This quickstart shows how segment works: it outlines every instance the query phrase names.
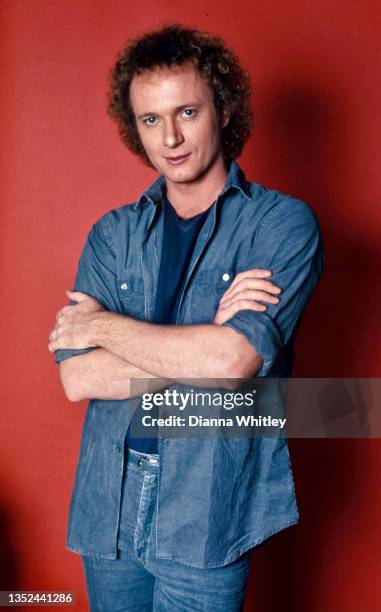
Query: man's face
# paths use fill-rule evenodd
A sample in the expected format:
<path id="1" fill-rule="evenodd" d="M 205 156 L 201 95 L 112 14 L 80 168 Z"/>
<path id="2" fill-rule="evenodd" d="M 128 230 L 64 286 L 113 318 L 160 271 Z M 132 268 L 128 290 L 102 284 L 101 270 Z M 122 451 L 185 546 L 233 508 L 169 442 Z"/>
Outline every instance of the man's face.
<path id="1" fill-rule="evenodd" d="M 135 76 L 131 82 L 130 91 L 131 104 L 135 114 L 138 131 L 144 148 L 152 164 L 171 183 L 190 183 L 205 175 L 214 165 L 222 162 L 221 125 L 215 108 L 211 89 L 191 63 L 172 68 L 158 68 Z"/>

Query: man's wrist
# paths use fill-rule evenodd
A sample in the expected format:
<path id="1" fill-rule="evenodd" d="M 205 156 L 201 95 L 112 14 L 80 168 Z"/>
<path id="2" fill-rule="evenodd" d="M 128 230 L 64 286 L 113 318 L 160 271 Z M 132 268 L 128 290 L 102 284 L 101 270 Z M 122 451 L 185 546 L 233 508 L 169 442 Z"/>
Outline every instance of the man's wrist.
<path id="1" fill-rule="evenodd" d="M 90 325 L 90 340 L 93 345 L 104 348 L 108 348 L 114 329 L 114 327 L 122 317 L 120 314 L 108 311 L 103 311 L 101 312 L 97 312 L 93 318 Z M 127 319 L 129 317 L 123 317 L 123 319 Z"/>

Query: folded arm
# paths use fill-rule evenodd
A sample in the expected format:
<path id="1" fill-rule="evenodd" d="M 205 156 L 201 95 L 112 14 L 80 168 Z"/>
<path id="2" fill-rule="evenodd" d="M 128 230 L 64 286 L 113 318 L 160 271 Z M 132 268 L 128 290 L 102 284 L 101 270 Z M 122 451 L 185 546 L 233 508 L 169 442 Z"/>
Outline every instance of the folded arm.
<path id="1" fill-rule="evenodd" d="M 167 385 L 163 377 L 180 380 L 187 378 L 227 379 L 227 385 L 233 384 L 230 379 L 251 377 L 260 368 L 262 361 L 258 353 L 243 336 L 232 330 L 220 326 L 242 308 L 263 311 L 267 308 L 262 302 L 277 303 L 280 289 L 266 279 L 271 273 L 255 269 L 237 275 L 230 288 L 221 299 L 213 324 L 207 325 L 168 326 L 143 323 L 127 317 L 106 311 L 97 300 L 79 292 L 68 292 L 69 297 L 78 302 L 76 308 L 67 305 L 58 313 L 56 326 L 50 336 L 50 349 L 99 347 L 95 350 L 65 360 L 60 363 L 61 380 L 68 398 L 73 401 L 95 398 L 100 399 L 125 399 L 132 396 L 130 379 L 146 379 L 150 393 Z"/>
<path id="2" fill-rule="evenodd" d="M 274 295 L 268 300 L 262 292 L 271 292 L 267 286 L 252 287 L 253 278 L 244 280 L 253 270 L 238 274 L 221 301 L 213 323 L 202 325 L 164 326 L 139 321 L 115 313 L 120 312 L 115 291 L 115 257 L 110 230 L 103 236 L 100 225 L 91 231 L 81 258 L 75 287 L 87 293 L 69 293 L 70 298 L 79 303 L 74 307 L 66 306 L 59 312 L 57 324 L 50 336 L 50 351 L 69 348 L 71 354 L 70 365 L 61 364 L 63 381 L 75 380 L 73 387 L 83 388 L 80 399 L 85 396 L 112 399 L 128 398 L 130 393 L 129 378 L 138 378 L 246 378 L 257 373 L 263 376 L 269 372 L 280 348 L 289 341 L 304 307 L 320 276 L 323 264 L 323 253 L 317 221 L 310 210 L 302 202 L 286 199 L 274 210 L 270 210 L 253 238 L 251 265 L 257 270 L 271 269 L 273 281 L 283 288 L 280 302 Z M 77 353 L 91 347 L 97 348 L 83 356 Z M 88 306 L 95 305 L 94 312 L 86 312 Z M 104 307 L 96 300 L 87 294 L 97 296 Z M 258 302 L 269 302 L 268 308 Z"/>
<path id="3" fill-rule="evenodd" d="M 76 307 L 69 307 L 59 324 L 51 334 L 49 347 L 52 352 L 59 349 L 97 347 L 93 351 L 67 359 L 60 364 L 61 379 L 69 399 L 76 400 L 92 398 L 105 399 L 123 399 L 131 397 L 130 378 L 157 379 L 157 389 L 165 385 L 162 379 L 207 378 L 219 379 L 244 378 L 254 375 L 261 365 L 261 358 L 245 338 L 233 330 L 216 324 L 175 326 L 159 325 L 138 321 L 129 317 L 106 311 L 88 312 Z"/>
<path id="4" fill-rule="evenodd" d="M 91 399 L 112 400 L 122 400 L 135 396 L 131 387 L 131 379 L 144 379 L 147 386 L 143 391 L 151 393 L 166 386 L 166 381 L 127 362 L 104 349 L 99 348 L 90 352 L 67 359 L 60 363 L 60 376 L 66 395 L 70 401 L 78 401 Z"/>

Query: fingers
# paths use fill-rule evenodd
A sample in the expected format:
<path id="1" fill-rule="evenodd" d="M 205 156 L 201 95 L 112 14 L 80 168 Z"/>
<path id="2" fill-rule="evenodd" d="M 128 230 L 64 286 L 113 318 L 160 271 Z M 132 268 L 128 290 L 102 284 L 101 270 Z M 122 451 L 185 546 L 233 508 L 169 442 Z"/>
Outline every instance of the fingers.
<path id="1" fill-rule="evenodd" d="M 235 314 L 239 311 L 244 310 L 251 310 L 261 312 L 267 311 L 267 307 L 263 304 L 259 303 L 254 300 L 248 299 L 238 299 L 226 306 L 224 309 Z M 229 315 L 232 316 L 234 315 Z"/>
<path id="2" fill-rule="evenodd" d="M 282 290 L 274 283 L 267 279 L 272 275 L 271 271 L 257 268 L 254 268 L 237 274 L 230 286 L 221 298 L 217 311 L 214 322 L 218 324 L 222 324 L 241 310 L 250 310 L 260 312 L 266 312 L 267 306 L 260 302 L 265 302 L 269 304 L 277 305 L 280 301 L 279 295 Z"/>
<path id="3" fill-rule="evenodd" d="M 57 318 L 66 313 L 68 309 L 72 309 L 72 305 L 78 306 L 82 309 L 88 311 L 93 311 L 104 310 L 104 308 L 99 301 L 95 298 L 85 293 L 77 291 L 73 291 L 67 290 L 66 294 L 70 300 L 76 302 L 76 304 L 71 304 L 61 309 L 57 314 Z"/>
<path id="4" fill-rule="evenodd" d="M 271 276 L 272 272 L 269 270 L 257 268 L 253 268 L 236 274 L 235 279 L 240 280 L 244 278 L 266 278 Z"/>
<path id="5" fill-rule="evenodd" d="M 72 309 L 73 306 L 72 305 L 69 305 L 65 306 L 58 311 L 56 315 L 56 320 L 58 321 L 64 317 L 66 312 L 71 309 Z"/>
<path id="6" fill-rule="evenodd" d="M 49 335 L 49 337 L 48 350 L 53 353 L 56 349 L 56 343 L 59 337 L 59 332 L 57 327 L 55 327 Z"/>
<path id="7" fill-rule="evenodd" d="M 58 337 L 58 331 L 55 327 L 50 334 L 49 337 L 49 341 L 51 342 L 57 339 Z"/>
<path id="8" fill-rule="evenodd" d="M 231 301 L 231 299 L 239 293 L 248 290 L 257 291 L 263 296 L 257 299 L 262 299 L 271 303 L 279 303 L 278 297 L 276 302 L 272 300 L 273 296 L 277 296 L 281 293 L 281 289 L 270 281 L 250 278 L 245 278 L 231 285 L 228 290 L 224 293 L 219 304 L 222 304 L 227 301 Z M 265 294 L 268 298 L 264 299 Z"/>
<path id="9" fill-rule="evenodd" d="M 60 339 L 58 338 L 54 340 L 49 341 L 48 348 L 49 352 L 54 353 L 58 350 L 66 348 L 68 348 L 69 347 L 62 346 L 62 343 Z"/>
<path id="10" fill-rule="evenodd" d="M 233 302 L 231 302 L 227 305 L 219 307 L 215 316 L 214 323 L 221 325 L 234 316 L 238 312 L 244 310 L 248 310 L 260 312 L 263 312 L 267 310 L 267 307 L 263 304 L 251 299 L 238 299 Z"/>
<path id="11" fill-rule="evenodd" d="M 281 289 L 267 278 L 271 276 L 271 271 L 255 268 L 237 274 L 234 278 L 233 281 L 224 296 L 229 296 L 243 289 L 256 289 L 266 291 L 270 293 L 277 294 L 281 293 Z"/>
<path id="12" fill-rule="evenodd" d="M 220 306 L 224 307 L 228 306 L 233 302 L 244 299 L 249 300 L 260 302 L 260 301 L 272 304 L 279 304 L 279 298 L 265 291 L 247 289 L 243 289 L 232 294 L 222 298 L 220 302 Z"/>
<path id="13" fill-rule="evenodd" d="M 236 274 L 230 286 L 231 287 L 247 279 L 255 280 L 260 281 L 268 279 L 273 273 L 269 270 L 265 270 L 257 268 L 253 268 Z"/>
<path id="14" fill-rule="evenodd" d="M 74 291 L 68 290 L 67 289 L 66 294 L 71 300 L 78 302 L 82 302 L 85 300 L 90 298 L 91 297 L 84 293 L 79 291 Z"/>
<path id="15" fill-rule="evenodd" d="M 90 326 L 90 320 L 96 311 L 100 311 L 105 310 L 98 300 L 82 292 L 68 290 L 65 295 L 76 304 L 66 305 L 57 312 L 56 317 L 56 324 L 49 336 L 48 348 L 50 352 L 54 352 L 59 349 L 72 348 L 77 349 L 88 348 L 90 345 L 88 334 Z"/>

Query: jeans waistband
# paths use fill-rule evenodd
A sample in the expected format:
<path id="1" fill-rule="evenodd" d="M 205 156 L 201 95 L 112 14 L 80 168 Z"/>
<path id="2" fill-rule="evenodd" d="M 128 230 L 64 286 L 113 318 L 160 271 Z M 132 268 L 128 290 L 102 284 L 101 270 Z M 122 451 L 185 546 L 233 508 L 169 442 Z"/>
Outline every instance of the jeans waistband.
<path id="1" fill-rule="evenodd" d="M 135 465 L 143 470 L 153 472 L 158 472 L 159 466 L 159 454 L 148 454 L 139 452 L 132 449 L 128 449 L 127 458 L 127 463 Z"/>

